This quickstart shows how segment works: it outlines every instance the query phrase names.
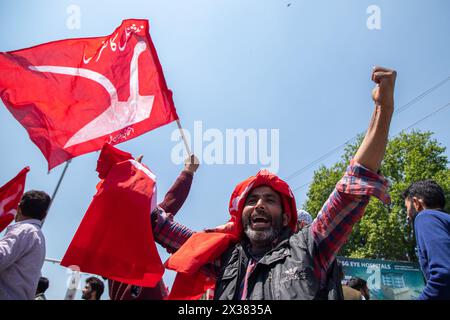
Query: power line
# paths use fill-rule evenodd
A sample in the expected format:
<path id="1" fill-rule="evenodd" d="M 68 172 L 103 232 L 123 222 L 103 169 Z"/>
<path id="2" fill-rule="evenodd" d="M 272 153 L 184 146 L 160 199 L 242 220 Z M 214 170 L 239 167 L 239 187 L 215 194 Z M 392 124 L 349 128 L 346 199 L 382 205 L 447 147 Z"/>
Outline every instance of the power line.
<path id="1" fill-rule="evenodd" d="M 349 143 L 356 139 L 358 135 L 357 135 L 342 144 L 336 147 L 320 157 L 306 165 L 286 178 L 285 180 L 290 180 L 296 176 L 307 170 L 309 168 L 315 165 L 323 160 L 327 158 L 331 155 L 336 152 L 340 149 L 344 147 Z"/>
<path id="2" fill-rule="evenodd" d="M 439 108 L 423 117 L 409 126 L 399 131 L 396 135 L 397 135 L 400 133 L 408 130 L 422 122 L 450 106 L 450 102 L 448 102 L 448 103 Z M 311 184 L 312 182 L 312 180 L 294 189 L 293 190 L 294 193 L 298 191 Z"/>
<path id="3" fill-rule="evenodd" d="M 357 139 L 358 135 L 362 134 L 366 131 L 364 131 L 357 134 L 342 144 L 332 149 L 323 155 L 316 159 L 312 161 L 303 167 L 286 177 L 285 180 L 289 181 L 307 170 L 318 163 L 327 158 L 344 147 L 351 142 Z M 404 105 L 394 111 L 394 114 L 397 115 L 408 109 L 422 99 L 443 85 L 450 80 L 450 75 L 435 85 L 431 87 L 412 99 Z"/>
<path id="4" fill-rule="evenodd" d="M 426 96 L 430 94 L 430 93 L 438 88 L 450 80 L 450 76 L 449 76 L 434 86 L 424 92 L 410 101 L 406 104 L 394 112 L 394 114 L 398 114 L 404 111 Z"/>
<path id="5" fill-rule="evenodd" d="M 310 181 L 309 182 L 304 184 L 299 187 L 298 187 L 293 190 L 294 194 L 295 192 L 302 189 L 307 186 L 311 184 L 312 180 Z"/>
<path id="6" fill-rule="evenodd" d="M 415 126 L 421 122 L 425 120 L 439 112 L 450 106 L 450 102 L 449 102 L 443 106 L 442 107 L 427 115 L 421 119 L 404 129 L 399 132 L 400 133 L 404 131 L 406 131 Z"/>

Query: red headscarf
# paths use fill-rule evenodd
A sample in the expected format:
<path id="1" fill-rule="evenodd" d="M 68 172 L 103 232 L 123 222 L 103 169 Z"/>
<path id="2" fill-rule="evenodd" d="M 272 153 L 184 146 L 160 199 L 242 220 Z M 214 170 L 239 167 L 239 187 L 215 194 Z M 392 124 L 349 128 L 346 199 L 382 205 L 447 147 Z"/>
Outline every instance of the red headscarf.
<path id="1" fill-rule="evenodd" d="M 245 204 L 246 199 L 251 190 L 260 186 L 269 186 L 280 194 L 282 201 L 284 212 L 289 218 L 289 227 L 294 231 L 296 230 L 297 220 L 297 212 L 295 198 L 287 183 L 275 175 L 266 170 L 261 170 L 254 176 L 250 177 L 237 185 L 231 196 L 229 204 L 229 210 L 231 217 L 228 223 L 215 229 L 214 232 L 202 232 L 196 233 L 190 238 L 186 242 L 180 249 L 167 260 L 165 267 L 178 272 L 177 276 L 170 294 L 169 299 L 198 299 L 209 288 L 214 287 L 214 281 L 203 274 L 199 271 L 202 266 L 213 261 L 218 258 L 233 244 L 239 241 L 244 233 L 242 223 L 242 214 Z"/>

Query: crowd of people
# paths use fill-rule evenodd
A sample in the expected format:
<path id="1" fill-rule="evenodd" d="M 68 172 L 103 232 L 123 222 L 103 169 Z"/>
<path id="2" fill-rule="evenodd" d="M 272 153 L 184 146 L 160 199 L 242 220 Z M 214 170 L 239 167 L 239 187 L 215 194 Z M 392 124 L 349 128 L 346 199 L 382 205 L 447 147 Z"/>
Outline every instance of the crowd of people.
<path id="1" fill-rule="evenodd" d="M 348 239 L 354 225 L 361 219 L 372 195 L 387 204 L 390 200 L 387 190 L 389 182 L 380 174 L 380 167 L 385 153 L 390 123 L 394 109 L 394 88 L 397 72 L 376 66 L 372 73 L 372 80 L 377 84 L 371 96 L 375 103 L 375 109 L 363 142 L 342 177 L 314 220 L 306 212 L 297 210 L 295 198 L 288 184 L 276 175 L 264 170 L 238 184 L 232 193 L 229 206 L 230 220 L 217 228 L 196 232 L 177 222 L 174 218 L 188 196 L 198 162 L 194 156 L 189 157 L 185 167 L 164 199 L 150 215 L 154 239 L 171 254 L 165 268 L 179 272 L 170 293 L 162 280 L 155 287 L 147 288 L 107 279 L 110 300 L 178 299 L 195 299 L 204 296 L 207 287 L 214 291 L 214 300 L 258 300 L 325 299 L 370 300 L 370 295 L 365 279 L 353 278 L 342 286 L 342 268 L 336 259 L 336 255 Z M 15 224 L 9 226 L 0 242 L 0 299 L 21 300 L 36 299 L 45 300 L 45 292 L 49 285 L 49 280 L 40 276 L 45 256 L 45 238 L 41 230 L 42 222 L 46 216 L 51 200 L 45 192 L 32 190 L 25 193 L 18 207 Z M 413 224 L 417 245 L 418 259 L 427 284 L 418 299 L 450 299 L 450 215 L 444 212 L 445 196 L 443 189 L 433 180 L 422 180 L 414 183 L 406 189 L 403 195 L 409 221 Z M 84 300 L 99 300 L 104 292 L 104 282 L 99 277 L 89 277 L 81 295 Z"/>

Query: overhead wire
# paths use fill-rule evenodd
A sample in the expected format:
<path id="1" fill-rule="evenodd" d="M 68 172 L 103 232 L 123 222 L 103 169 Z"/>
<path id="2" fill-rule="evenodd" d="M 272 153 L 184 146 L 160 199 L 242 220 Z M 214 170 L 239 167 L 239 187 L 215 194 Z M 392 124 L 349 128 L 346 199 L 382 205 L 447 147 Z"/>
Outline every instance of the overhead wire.
<path id="1" fill-rule="evenodd" d="M 431 117 L 441 111 L 442 111 L 450 106 L 450 102 L 447 103 L 439 108 L 429 113 L 417 121 L 405 128 L 399 131 L 397 134 L 401 133 L 410 129 L 416 126 L 420 123 Z M 297 191 L 302 189 L 312 183 L 312 180 L 294 189 L 293 190 L 294 194 Z"/>
<path id="2" fill-rule="evenodd" d="M 356 140 L 359 135 L 364 133 L 364 131 L 357 134 L 343 143 L 327 152 L 318 158 L 310 162 L 298 170 L 287 176 L 285 180 L 289 181 L 322 161 L 341 149 L 353 141 Z M 394 110 L 394 115 L 398 115 L 408 109 L 415 104 L 446 83 L 450 80 L 450 76 L 448 76 L 433 86 L 421 93 L 399 108 L 395 112 Z"/>

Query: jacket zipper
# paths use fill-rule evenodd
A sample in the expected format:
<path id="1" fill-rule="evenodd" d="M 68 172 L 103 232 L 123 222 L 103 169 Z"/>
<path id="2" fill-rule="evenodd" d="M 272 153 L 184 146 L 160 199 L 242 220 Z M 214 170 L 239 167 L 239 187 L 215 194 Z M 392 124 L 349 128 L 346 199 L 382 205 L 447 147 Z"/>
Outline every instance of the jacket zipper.
<path id="1" fill-rule="evenodd" d="M 235 292 L 233 298 L 233 300 L 241 300 L 241 297 L 238 296 L 240 292 L 241 282 L 240 278 L 241 274 L 242 255 L 242 248 L 239 248 L 238 265 L 237 275 L 237 279 L 236 283 Z"/>

